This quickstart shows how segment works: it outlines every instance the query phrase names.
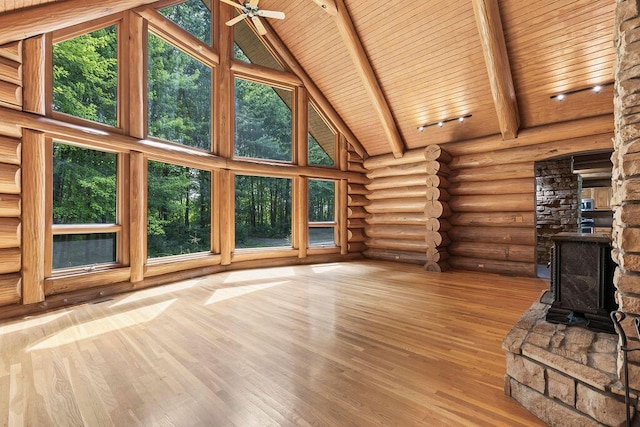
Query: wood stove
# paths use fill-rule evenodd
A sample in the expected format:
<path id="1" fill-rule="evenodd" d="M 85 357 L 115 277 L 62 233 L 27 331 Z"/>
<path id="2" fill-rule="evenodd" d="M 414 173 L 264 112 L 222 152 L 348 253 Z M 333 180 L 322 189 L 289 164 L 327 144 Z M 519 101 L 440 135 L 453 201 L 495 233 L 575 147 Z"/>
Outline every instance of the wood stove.
<path id="1" fill-rule="evenodd" d="M 609 236 L 596 234 L 568 233 L 560 233 L 552 238 L 553 242 L 552 268 L 551 275 L 551 289 L 554 300 L 546 316 L 546 321 L 573 325 L 581 324 L 593 330 L 614 333 L 614 328 L 609 313 L 617 309 L 614 293 L 613 276 L 616 265 L 611 258 L 611 242 Z"/>

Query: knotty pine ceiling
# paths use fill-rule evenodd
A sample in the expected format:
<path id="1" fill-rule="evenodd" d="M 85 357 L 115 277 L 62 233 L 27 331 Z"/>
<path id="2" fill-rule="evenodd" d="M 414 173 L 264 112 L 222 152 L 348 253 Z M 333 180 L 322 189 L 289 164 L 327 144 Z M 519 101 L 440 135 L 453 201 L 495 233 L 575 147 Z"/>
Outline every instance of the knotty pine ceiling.
<path id="1" fill-rule="evenodd" d="M 348 11 L 385 96 L 407 149 L 423 147 L 431 144 L 463 140 L 501 133 L 471 0 L 423 0 L 411 2 L 404 0 L 373 1 L 345 0 Z M 612 82 L 615 51 L 613 43 L 615 0 L 498 0 L 522 129 L 613 112 L 612 86 L 607 86 L 597 95 L 589 91 L 573 95 L 561 102 L 549 98 L 556 93 Z M 263 9 L 282 10 L 287 14 L 284 21 L 269 20 L 271 25 L 354 133 L 371 156 L 392 152 L 379 119 L 338 31 L 334 20 L 311 0 L 261 0 L 260 5 Z M 474 116 L 461 125 L 453 122 L 441 127 L 430 127 L 421 133 L 416 130 L 419 125 L 467 114 Z"/>
<path id="2" fill-rule="evenodd" d="M 432 144 L 463 140 L 501 133 L 471 0 L 390 0 L 384 1 L 344 0 L 357 32 L 396 122 L 406 149 L 418 148 Z M 615 0 L 498 0 L 506 45 L 518 106 L 521 129 L 609 113 L 613 111 L 611 86 L 607 86 L 598 96 L 589 91 L 572 95 L 562 102 L 550 99 L 550 95 L 613 81 L 614 44 L 613 43 Z M 260 0 L 260 8 L 285 11 L 285 21 L 269 20 L 270 24 L 344 120 L 371 156 L 392 152 L 376 112 L 339 33 L 334 19 L 311 0 Z M 441 127 L 430 127 L 421 133 L 416 130 L 419 125 L 466 114 L 474 115 L 462 125 L 453 122 Z M 52 0 L 0 0 L 0 12 L 46 3 Z"/>

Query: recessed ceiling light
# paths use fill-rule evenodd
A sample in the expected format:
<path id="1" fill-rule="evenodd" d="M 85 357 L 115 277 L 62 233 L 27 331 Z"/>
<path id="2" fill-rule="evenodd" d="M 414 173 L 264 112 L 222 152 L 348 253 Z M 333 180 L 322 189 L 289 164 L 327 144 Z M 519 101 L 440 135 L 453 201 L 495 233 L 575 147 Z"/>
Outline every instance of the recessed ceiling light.
<path id="1" fill-rule="evenodd" d="M 598 85 L 594 86 L 592 90 L 596 93 L 598 93 L 602 90 L 602 86 L 601 85 Z"/>
<path id="2" fill-rule="evenodd" d="M 424 130 L 424 126 L 418 126 L 417 129 L 421 132 L 425 131 Z"/>
<path id="3" fill-rule="evenodd" d="M 444 123 L 441 121 L 439 123 L 438 121 L 438 126 L 441 127 L 442 127 Z"/>
<path id="4" fill-rule="evenodd" d="M 463 117 L 461 117 L 457 120 L 459 120 L 459 122 L 464 122 L 465 118 Z"/>
<path id="5" fill-rule="evenodd" d="M 565 95 L 563 94 L 558 94 L 556 97 L 557 100 L 561 101 L 565 99 Z"/>

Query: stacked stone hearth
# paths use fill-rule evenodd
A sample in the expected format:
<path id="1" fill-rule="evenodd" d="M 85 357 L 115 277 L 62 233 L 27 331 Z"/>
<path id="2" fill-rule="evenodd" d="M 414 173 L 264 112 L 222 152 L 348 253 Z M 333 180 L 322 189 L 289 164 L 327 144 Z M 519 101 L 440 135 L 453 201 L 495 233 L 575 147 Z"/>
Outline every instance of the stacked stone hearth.
<path id="1" fill-rule="evenodd" d="M 551 260 L 552 236 L 561 232 L 576 232 L 578 228 L 578 205 L 579 185 L 578 176 L 572 172 L 571 158 L 558 160 L 552 160 L 536 163 L 536 198 L 537 214 L 536 224 L 538 240 L 536 252 L 537 264 L 546 264 Z"/>
<path id="2" fill-rule="evenodd" d="M 504 340 L 503 347 L 506 352 L 507 372 L 505 379 L 505 392 L 542 420 L 552 426 L 597 426 L 602 425 L 615 426 L 624 425 L 626 418 L 624 393 L 617 376 L 617 351 L 618 337 L 613 334 L 595 332 L 583 327 L 549 323 L 544 319 L 549 305 L 537 302 L 525 313 Z"/>

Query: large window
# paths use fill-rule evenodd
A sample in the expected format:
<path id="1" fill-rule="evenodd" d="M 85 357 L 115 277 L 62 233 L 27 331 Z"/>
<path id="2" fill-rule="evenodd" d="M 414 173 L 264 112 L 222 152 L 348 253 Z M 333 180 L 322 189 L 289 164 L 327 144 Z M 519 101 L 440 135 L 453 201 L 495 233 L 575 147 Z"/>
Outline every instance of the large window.
<path id="1" fill-rule="evenodd" d="M 53 143 L 53 178 L 52 182 L 53 198 L 52 220 L 53 226 L 53 254 L 52 269 L 61 269 L 83 266 L 94 267 L 99 264 L 118 262 L 117 245 L 120 229 L 117 224 L 117 155 L 58 143 Z"/>
<path id="2" fill-rule="evenodd" d="M 309 103 L 308 114 L 308 164 L 318 166 L 335 166 L 337 149 L 336 145 L 336 134 L 331 128 L 320 114 L 312 103 Z"/>
<path id="3" fill-rule="evenodd" d="M 63 42 L 58 43 L 53 46 L 53 107 L 55 111 L 117 127 L 117 83 L 118 79 L 117 66 L 117 26 L 113 25 Z"/>
<path id="4" fill-rule="evenodd" d="M 208 151 L 211 149 L 211 120 L 212 92 L 211 69 L 200 62 L 152 34 L 149 34 L 148 107 L 148 132 L 150 136 Z"/>
<path id="5" fill-rule="evenodd" d="M 148 169 L 148 258 L 152 258 L 210 251 L 211 245 L 211 173 L 206 171 L 150 161 Z"/>
<path id="6" fill-rule="evenodd" d="M 235 83 L 236 100 L 235 105 L 235 156 L 291 162 L 292 158 L 292 90 L 278 88 L 258 83 L 236 78 Z"/>
<path id="7" fill-rule="evenodd" d="M 211 4 L 211 0 L 187 0 L 189 1 L 158 10 L 159 12 L 188 32 L 206 44 L 211 45 L 211 41 L 212 15 L 210 10 Z"/>
<path id="8" fill-rule="evenodd" d="M 291 202 L 292 188 L 290 179 L 282 178 L 274 178 L 251 176 L 236 176 L 235 184 L 236 192 L 235 220 L 236 236 L 236 248 L 283 247 L 292 247 L 291 228 L 292 221 Z"/>
<path id="9" fill-rule="evenodd" d="M 335 197 L 335 181 L 330 181 L 309 179 L 309 198 L 309 247 L 322 247 L 335 246 L 336 242 Z"/>

